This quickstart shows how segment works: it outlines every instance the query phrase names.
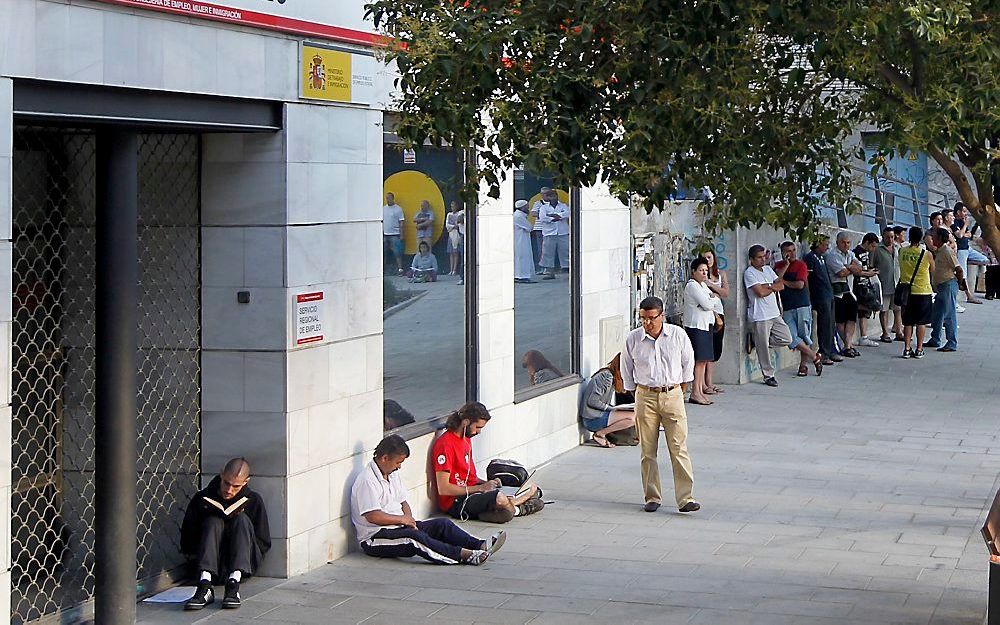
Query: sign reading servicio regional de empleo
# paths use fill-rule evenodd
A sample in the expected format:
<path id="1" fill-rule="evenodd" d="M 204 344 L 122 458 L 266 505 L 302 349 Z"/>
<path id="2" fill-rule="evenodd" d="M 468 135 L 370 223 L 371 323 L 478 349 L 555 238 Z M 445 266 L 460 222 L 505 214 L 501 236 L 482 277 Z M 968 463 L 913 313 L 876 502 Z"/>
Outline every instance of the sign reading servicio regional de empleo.
<path id="1" fill-rule="evenodd" d="M 380 38 L 372 30 L 372 26 L 364 20 L 364 7 L 366 0 L 214 0 L 210 2 L 198 0 L 96 0 L 105 3 L 164 12 L 308 36 L 369 46 L 380 45 Z"/>
<path id="2" fill-rule="evenodd" d="M 301 345 L 322 341 L 324 337 L 323 332 L 323 314 L 324 292 L 299 293 L 295 295 L 293 315 L 294 315 L 294 329 L 295 345 Z"/>

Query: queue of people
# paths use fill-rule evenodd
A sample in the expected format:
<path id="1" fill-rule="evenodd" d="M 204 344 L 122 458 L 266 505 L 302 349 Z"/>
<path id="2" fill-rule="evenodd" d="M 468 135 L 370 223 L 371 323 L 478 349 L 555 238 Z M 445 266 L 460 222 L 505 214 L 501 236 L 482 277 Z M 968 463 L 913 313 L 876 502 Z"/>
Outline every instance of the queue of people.
<path id="1" fill-rule="evenodd" d="M 436 282 L 441 272 L 433 249 L 435 244 L 434 225 L 436 217 L 429 201 L 423 200 L 413 218 L 418 253 L 413 254 L 409 267 L 404 269 L 404 246 L 403 224 L 406 219 L 403 209 L 396 203 L 395 194 L 386 192 L 386 203 L 383 207 L 383 253 L 393 264 L 386 263 L 386 272 L 404 276 L 411 282 Z M 458 276 L 458 285 L 464 284 L 464 268 L 463 264 L 466 226 L 464 209 L 459 201 L 452 201 L 445 216 L 442 233 L 446 238 L 446 250 L 448 255 L 449 269 L 447 275 Z"/>

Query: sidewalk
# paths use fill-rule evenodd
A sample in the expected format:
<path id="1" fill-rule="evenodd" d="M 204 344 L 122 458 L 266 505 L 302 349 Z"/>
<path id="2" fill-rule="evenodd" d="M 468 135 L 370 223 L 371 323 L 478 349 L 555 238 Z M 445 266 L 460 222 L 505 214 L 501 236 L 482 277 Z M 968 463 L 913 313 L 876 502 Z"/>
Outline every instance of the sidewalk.
<path id="1" fill-rule="evenodd" d="M 199 613 L 182 613 L 178 606 L 139 606 L 140 623 L 314 623 L 318 624 L 473 623 L 589 624 L 614 623 L 768 624 L 981 625 L 986 610 L 987 556 L 978 529 L 1000 473 L 1000 423 L 996 415 L 1000 359 L 993 354 L 1000 303 L 987 302 L 960 316 L 960 352 L 951 355 L 930 351 L 923 361 L 901 360 L 899 344 L 862 349 L 862 357 L 828 369 L 821 378 L 795 379 L 793 370 L 780 372 L 778 389 L 756 384 L 728 388 L 713 407 L 689 406 L 690 440 L 701 512 L 684 516 L 668 504 L 652 515 L 642 512 L 637 448 L 577 448 L 538 471 L 536 477 L 554 503 L 538 515 L 511 522 L 506 547 L 482 567 L 437 567 L 418 561 L 385 561 L 354 554 L 306 575 L 286 581 L 254 580 L 244 586 L 245 604 L 238 612 L 222 611 L 215 605 Z M 661 441 L 661 471 L 667 496 L 671 493 L 667 455 Z M 491 527 L 469 522 L 472 531 L 485 536 Z"/>

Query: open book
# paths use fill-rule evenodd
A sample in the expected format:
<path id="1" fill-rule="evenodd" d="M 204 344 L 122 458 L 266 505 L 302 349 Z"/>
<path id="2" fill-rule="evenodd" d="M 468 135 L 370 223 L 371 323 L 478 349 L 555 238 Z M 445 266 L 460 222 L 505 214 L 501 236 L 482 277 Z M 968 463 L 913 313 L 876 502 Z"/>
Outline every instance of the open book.
<path id="1" fill-rule="evenodd" d="M 211 506 L 219 510 L 226 517 L 230 516 L 241 509 L 250 499 L 246 496 L 240 497 L 240 498 L 227 506 L 220 502 L 207 496 L 203 496 L 204 501 Z"/>

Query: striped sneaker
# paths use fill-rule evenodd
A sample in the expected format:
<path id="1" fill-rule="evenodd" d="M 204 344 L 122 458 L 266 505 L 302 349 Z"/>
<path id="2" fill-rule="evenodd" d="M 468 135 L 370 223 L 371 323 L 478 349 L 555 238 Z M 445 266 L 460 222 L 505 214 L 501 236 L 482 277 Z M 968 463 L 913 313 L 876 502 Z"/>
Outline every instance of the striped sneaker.
<path id="1" fill-rule="evenodd" d="M 469 565 L 478 566 L 484 564 L 490 556 L 490 552 L 485 550 L 473 550 L 470 556 L 462 562 Z"/>

